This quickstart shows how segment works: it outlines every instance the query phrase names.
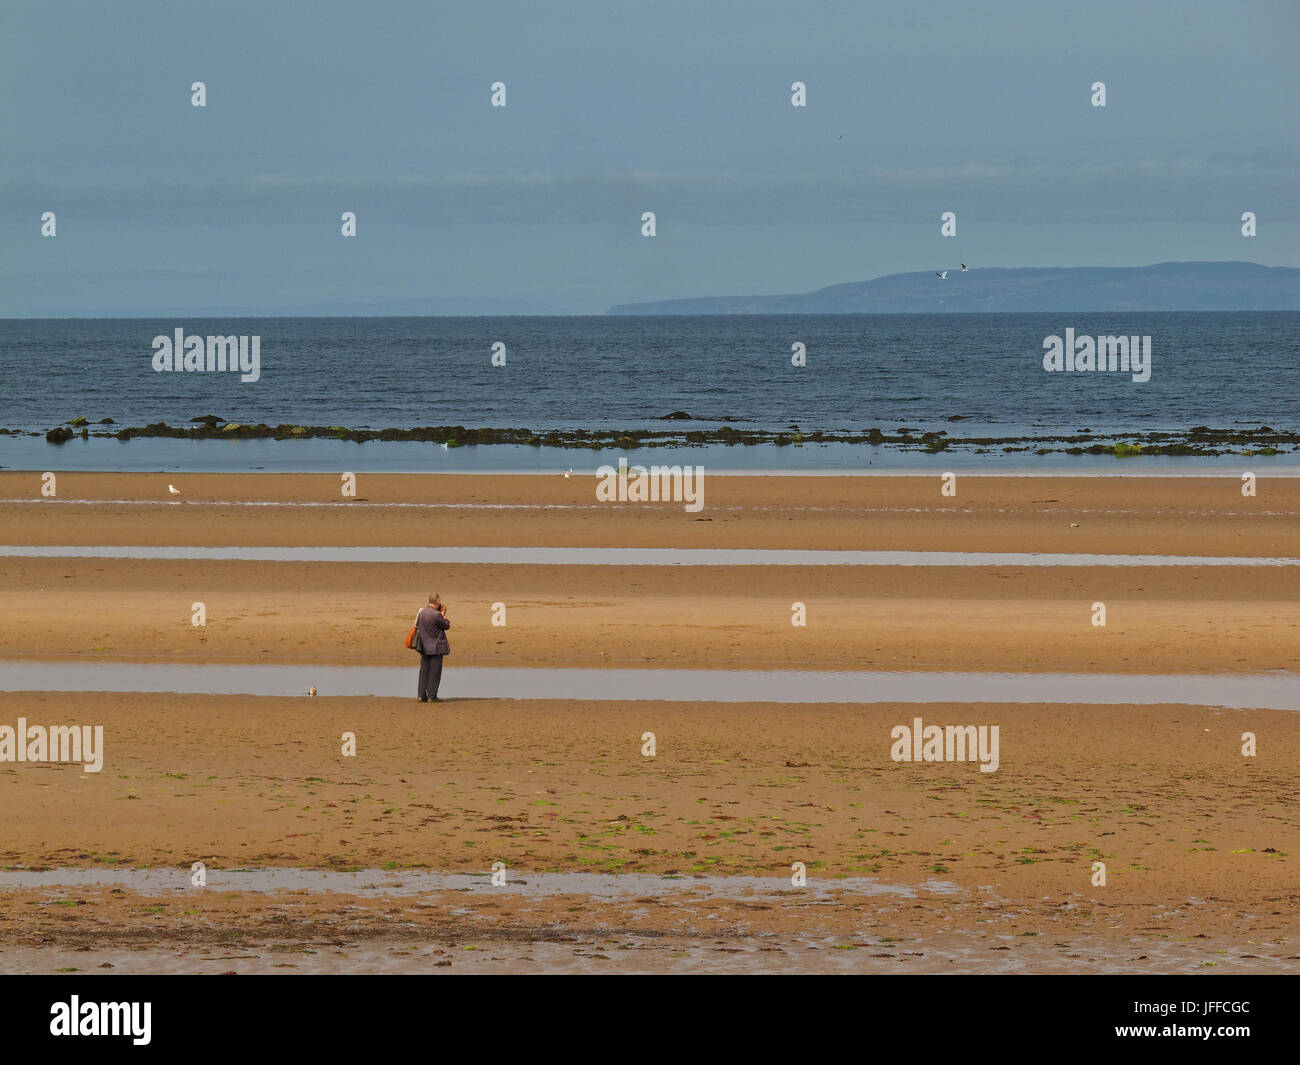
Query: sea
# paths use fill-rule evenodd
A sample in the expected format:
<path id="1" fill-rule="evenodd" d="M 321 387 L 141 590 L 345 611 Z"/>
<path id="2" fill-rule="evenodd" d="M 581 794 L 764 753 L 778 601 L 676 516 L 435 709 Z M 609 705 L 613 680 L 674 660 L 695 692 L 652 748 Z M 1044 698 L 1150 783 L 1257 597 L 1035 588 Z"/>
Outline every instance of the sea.
<path id="1" fill-rule="evenodd" d="M 1108 312 L 1098 313 L 589 317 L 223 318 L 0 320 L 0 427 L 19 433 L 0 437 L 0 467 L 18 469 L 161 470 L 386 470 L 543 472 L 608 463 L 615 452 L 495 445 L 446 449 L 431 443 L 248 440 L 92 439 L 49 444 L 44 432 L 79 416 L 96 432 L 161 422 L 182 426 L 207 414 L 235 422 L 379 429 L 453 425 L 533 430 L 734 428 L 806 433 L 817 430 L 946 432 L 951 436 L 1046 436 L 1087 431 L 1115 436 L 1198 427 L 1300 431 L 1300 312 Z M 862 444 L 710 446 L 644 451 L 653 461 L 690 461 L 739 472 L 913 472 L 918 469 L 1181 471 L 1241 466 L 1241 457 L 1078 456 L 954 448 L 940 454 Z M 1046 337 L 1074 335 L 1151 337 L 1151 379 L 1137 382 L 1124 372 L 1050 373 L 1042 368 Z M 238 373 L 156 372 L 153 338 L 186 334 L 259 337 L 259 379 L 242 383 Z M 1299 462 L 1294 452 L 1251 459 L 1260 468 L 1294 469 Z M 792 365 L 794 352 L 806 352 L 806 365 Z"/>

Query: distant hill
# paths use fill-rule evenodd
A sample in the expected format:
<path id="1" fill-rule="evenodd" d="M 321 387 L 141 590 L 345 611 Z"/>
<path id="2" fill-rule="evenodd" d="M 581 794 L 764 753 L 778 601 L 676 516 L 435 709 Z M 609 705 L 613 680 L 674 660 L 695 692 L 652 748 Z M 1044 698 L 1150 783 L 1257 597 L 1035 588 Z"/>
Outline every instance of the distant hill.
<path id="1" fill-rule="evenodd" d="M 1267 267 L 1247 262 L 1170 262 L 1141 267 L 982 268 L 974 264 L 963 274 L 955 262 L 943 281 L 933 271 L 887 275 L 873 280 L 836 284 L 807 294 L 679 299 L 616 305 L 607 312 L 616 315 L 681 315 L 835 313 L 1038 312 L 1234 310 L 1300 310 L 1300 268 Z"/>

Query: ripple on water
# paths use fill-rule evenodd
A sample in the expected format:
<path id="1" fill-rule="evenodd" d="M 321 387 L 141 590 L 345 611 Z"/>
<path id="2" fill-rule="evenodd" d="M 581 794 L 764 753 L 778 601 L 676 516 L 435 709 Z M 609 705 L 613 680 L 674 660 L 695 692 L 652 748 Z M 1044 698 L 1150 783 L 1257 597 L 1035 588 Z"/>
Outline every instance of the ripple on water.
<path id="1" fill-rule="evenodd" d="M 1300 674 L 1285 672 L 1248 674 L 1112 674 L 762 670 L 616 669 L 461 667 L 446 670 L 441 691 L 445 699 L 545 699 L 579 701 L 617 701 L 834 703 L 1056 703 L 1110 705 L 1169 704 L 1247 709 L 1300 710 Z M 414 675 L 412 668 L 302 665 L 134 663 L 0 661 L 0 691 L 86 691 L 299 696 L 314 687 L 323 696 L 409 697 Z"/>

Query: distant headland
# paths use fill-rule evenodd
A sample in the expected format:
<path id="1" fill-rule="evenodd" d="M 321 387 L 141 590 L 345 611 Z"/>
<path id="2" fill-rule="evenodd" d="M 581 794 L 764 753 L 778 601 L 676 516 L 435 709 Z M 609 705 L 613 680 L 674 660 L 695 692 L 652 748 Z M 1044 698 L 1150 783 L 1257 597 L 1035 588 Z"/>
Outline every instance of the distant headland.
<path id="1" fill-rule="evenodd" d="M 683 315 L 1044 312 L 1239 311 L 1300 310 L 1300 267 L 1268 267 L 1248 262 L 1169 262 L 1141 267 L 1080 267 L 1006 268 L 938 262 L 935 270 L 887 275 L 872 280 L 837 284 L 804 294 L 701 297 L 615 305 L 607 313 L 615 315 Z"/>

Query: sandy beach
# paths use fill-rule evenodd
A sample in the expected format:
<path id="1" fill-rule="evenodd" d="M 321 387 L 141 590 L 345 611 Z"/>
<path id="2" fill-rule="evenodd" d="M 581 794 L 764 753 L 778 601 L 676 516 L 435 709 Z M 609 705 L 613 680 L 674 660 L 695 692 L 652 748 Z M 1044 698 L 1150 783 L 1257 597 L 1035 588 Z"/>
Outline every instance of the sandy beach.
<path id="1" fill-rule="evenodd" d="M 616 567 L 0 558 L 0 572 L 10 605 L 2 633 L 11 656 L 134 659 L 402 663 L 401 636 L 429 588 L 454 605 L 456 661 L 469 665 L 666 665 L 688 667 L 983 669 L 1017 671 L 1192 672 L 1291 668 L 1300 638 L 1300 567 L 802 567 Z M 186 475 L 183 502 L 161 501 L 170 479 L 165 476 L 64 474 L 56 498 L 2 503 L 4 543 L 34 545 L 453 545 L 1037 552 L 1269 557 L 1300 557 L 1300 481 L 1265 481 L 1252 499 L 1232 479 L 960 478 L 956 499 L 940 497 L 938 478 L 721 478 L 708 482 L 708 505 L 697 515 L 670 504 L 596 504 L 591 479 L 368 475 L 359 480 L 357 499 L 342 500 L 337 477 L 301 475 Z M 89 642 L 67 648 L 61 633 L 73 608 L 89 608 L 95 620 Z M 39 477 L 0 473 L 0 499 L 39 494 Z M 1093 602 L 1107 605 L 1106 628 L 1091 625 Z M 190 625 L 195 600 L 206 606 L 207 627 Z M 795 601 L 806 606 L 807 627 L 789 624 Z M 507 625 L 492 626 L 493 603 L 507 605 Z"/>
<path id="2" fill-rule="evenodd" d="M 0 762 L 6 817 L 0 863 L 7 870 L 212 868 L 428 871 L 488 876 L 498 860 L 515 880 L 586 871 L 616 876 L 765 878 L 752 900 L 707 890 L 611 898 L 497 888 L 387 899 L 339 892 L 185 890 L 158 896 L 88 885 L 0 890 L 1 967 L 85 968 L 78 956 L 129 968 L 131 955 L 171 969 L 259 971 L 277 966 L 489 971 L 502 968 L 899 971 L 1288 970 L 1300 954 L 1293 771 L 1300 762 L 1300 720 L 1293 712 L 1198 706 L 690 703 L 454 699 L 430 708 L 410 699 L 22 692 L 0 694 L 1 719 L 104 725 L 105 767 Z M 451 672 L 459 665 L 1220 674 L 1295 669 L 1300 637 L 1300 566 L 636 566 L 223 561 L 0 557 L 4 658 L 59 663 L 77 660 L 412 665 L 400 639 L 427 591 L 440 591 L 453 618 Z M 1300 557 L 1300 482 L 1263 479 L 1250 499 L 1235 478 L 959 478 L 957 497 L 940 497 L 938 478 L 711 478 L 701 513 L 670 504 L 596 505 L 591 478 L 363 475 L 355 499 L 340 498 L 338 477 L 318 475 L 59 475 L 56 499 L 40 499 L 40 474 L 0 472 L 0 538 L 6 545 L 665 546 Z M 999 725 L 1001 764 L 894 762 L 890 729 L 913 722 Z M 792 862 L 804 862 L 815 896 L 790 884 Z M 880 894 L 833 887 L 856 877 L 884 885 Z M 342 733 L 357 735 L 356 757 L 340 755 Z M 189 623 L 194 601 L 206 604 L 206 627 Z M 794 601 L 806 605 L 807 626 L 790 625 Z M 496 602 L 508 604 L 507 626 L 491 625 Z M 1106 627 L 1091 624 L 1095 601 L 1107 607 Z M 1106 886 L 1092 884 L 1094 861 L 1106 863 Z M 640 753 L 645 731 L 656 735 L 655 757 Z M 1257 755 L 1242 756 L 1245 732 L 1257 737 Z"/>

